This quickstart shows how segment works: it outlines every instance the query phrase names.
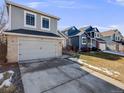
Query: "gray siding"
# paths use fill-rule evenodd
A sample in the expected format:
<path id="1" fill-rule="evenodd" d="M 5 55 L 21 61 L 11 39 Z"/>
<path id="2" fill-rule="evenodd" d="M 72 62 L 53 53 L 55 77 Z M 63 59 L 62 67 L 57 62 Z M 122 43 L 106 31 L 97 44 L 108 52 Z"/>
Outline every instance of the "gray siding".
<path id="1" fill-rule="evenodd" d="M 83 42 L 82 37 L 83 36 L 79 36 L 79 50 L 80 50 L 82 46 L 82 40 Z"/>
<path id="2" fill-rule="evenodd" d="M 23 28 L 33 30 L 45 31 L 46 30 L 42 30 L 41 27 L 41 16 L 43 15 L 36 13 L 37 15 L 36 24 L 36 28 L 24 27 L 24 9 L 13 6 L 11 8 L 11 29 L 18 29 Z M 57 19 L 51 18 L 50 19 L 50 32 L 57 33 Z M 30 10 L 29 12 L 31 12 Z"/>
<path id="3" fill-rule="evenodd" d="M 107 37 L 103 37 L 101 38 L 107 42 L 107 43 L 111 43 L 112 41 L 112 37 L 110 36 L 105 36 Z"/>

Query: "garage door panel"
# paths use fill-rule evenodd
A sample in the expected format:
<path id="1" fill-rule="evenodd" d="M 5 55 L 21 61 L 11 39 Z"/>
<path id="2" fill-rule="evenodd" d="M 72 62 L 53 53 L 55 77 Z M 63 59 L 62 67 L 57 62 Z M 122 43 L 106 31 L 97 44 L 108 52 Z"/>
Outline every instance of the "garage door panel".
<path id="1" fill-rule="evenodd" d="M 58 53 L 60 48 L 58 43 L 56 42 L 51 41 L 53 40 L 49 41 L 35 40 L 19 40 L 19 60 L 25 60 L 38 59 L 43 58 L 54 57 L 58 55 L 60 53 Z"/>
<path id="2" fill-rule="evenodd" d="M 99 47 L 101 50 L 106 50 L 106 44 L 102 43 L 101 44 L 100 42 Z"/>

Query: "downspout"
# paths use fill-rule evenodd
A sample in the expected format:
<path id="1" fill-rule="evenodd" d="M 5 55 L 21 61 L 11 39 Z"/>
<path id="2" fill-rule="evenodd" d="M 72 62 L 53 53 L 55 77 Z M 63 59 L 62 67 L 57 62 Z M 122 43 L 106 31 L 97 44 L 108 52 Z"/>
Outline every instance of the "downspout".
<path id="1" fill-rule="evenodd" d="M 81 51 L 81 46 L 82 40 L 81 36 L 79 36 L 79 51 Z"/>
<path id="2" fill-rule="evenodd" d="M 92 48 L 92 37 L 91 39 L 91 50 Z"/>

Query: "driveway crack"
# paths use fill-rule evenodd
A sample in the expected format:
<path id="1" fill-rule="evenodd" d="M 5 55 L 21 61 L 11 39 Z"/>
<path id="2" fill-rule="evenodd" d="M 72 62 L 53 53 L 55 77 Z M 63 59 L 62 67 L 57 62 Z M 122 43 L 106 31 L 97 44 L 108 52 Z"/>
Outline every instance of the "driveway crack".
<path id="1" fill-rule="evenodd" d="M 41 92 L 42 93 L 46 93 L 44 92 L 50 91 L 60 86 L 64 85 L 73 81 L 79 81 L 77 80 L 87 75 L 89 75 L 89 73 L 87 73 L 76 78 L 73 78 L 71 77 L 66 73 L 59 68 L 55 67 L 59 70 L 65 75 L 71 79 L 71 80 L 66 81 L 68 82 L 64 82 L 58 85 L 48 89 Z"/>

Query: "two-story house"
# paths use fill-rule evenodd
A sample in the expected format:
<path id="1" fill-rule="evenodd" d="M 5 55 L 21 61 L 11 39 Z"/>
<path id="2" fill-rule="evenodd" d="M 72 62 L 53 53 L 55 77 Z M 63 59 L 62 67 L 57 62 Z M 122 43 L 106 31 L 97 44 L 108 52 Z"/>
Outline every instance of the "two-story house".
<path id="1" fill-rule="evenodd" d="M 115 29 L 107 31 L 101 33 L 102 37 L 102 39 L 104 39 L 107 43 L 107 50 L 116 51 L 124 51 L 123 41 L 123 37 L 121 33 L 118 29 Z"/>
<path id="2" fill-rule="evenodd" d="M 8 62 L 21 62 L 27 60 L 32 60 L 37 59 L 48 58 L 57 57 L 62 55 L 62 40 L 57 34 L 57 22 L 58 22 L 60 18 L 56 16 L 51 15 L 37 10 L 31 8 L 26 6 L 9 1 L 6 0 L 6 5 L 8 13 L 9 19 L 9 24 L 8 22 L 9 27 L 8 30 L 3 33 L 6 36 L 7 40 L 7 58 Z"/>
<path id="3" fill-rule="evenodd" d="M 63 37 L 66 39 L 66 47 L 69 46 L 70 46 L 79 50 L 81 49 L 83 41 L 85 42 L 83 37 L 86 37 L 85 34 L 80 31 L 74 26 L 70 27 L 69 27 L 65 29 L 60 32 L 58 32 L 62 35 L 66 36 L 68 38 Z"/>
<path id="4" fill-rule="evenodd" d="M 60 32 L 65 35 L 67 38 L 68 36 L 67 47 L 68 45 L 76 48 L 83 51 L 89 49 L 87 50 L 92 50 L 94 48 L 95 50 L 95 48 L 97 49 L 106 50 L 106 44 L 104 40 L 102 38 L 101 40 L 101 35 L 98 29 L 96 28 L 91 27 L 93 26 L 89 26 L 85 27 L 79 29 L 81 30 L 79 30 L 74 26 L 67 28 L 64 30 Z"/>
<path id="5" fill-rule="evenodd" d="M 105 40 L 101 39 L 101 35 L 99 30 L 95 27 L 89 26 L 85 26 L 87 27 L 80 28 L 80 31 L 85 33 L 87 37 L 86 39 L 86 43 L 84 43 L 86 47 L 93 49 L 94 48 L 95 49 L 96 48 L 97 49 L 106 50 L 106 44 Z"/>

